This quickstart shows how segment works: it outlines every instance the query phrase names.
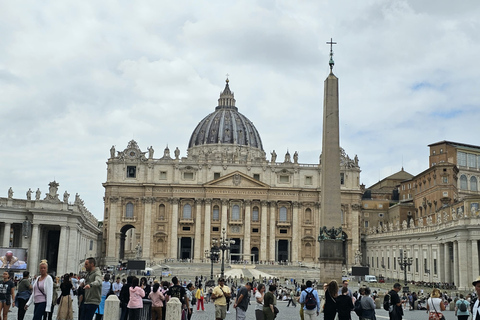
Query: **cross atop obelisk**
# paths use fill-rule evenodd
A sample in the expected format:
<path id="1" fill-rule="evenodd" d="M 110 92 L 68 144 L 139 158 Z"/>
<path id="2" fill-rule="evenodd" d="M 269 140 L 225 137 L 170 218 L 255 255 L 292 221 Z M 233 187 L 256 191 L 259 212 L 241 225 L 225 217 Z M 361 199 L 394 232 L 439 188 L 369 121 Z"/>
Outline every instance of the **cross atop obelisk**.
<path id="1" fill-rule="evenodd" d="M 333 38 L 330 38 L 332 39 L 328 42 L 326 42 L 326 44 L 330 44 L 330 58 L 329 62 L 331 73 L 333 73 L 334 60 L 333 59 L 333 45 L 336 44 L 337 44 L 337 42 L 333 42 Z"/>

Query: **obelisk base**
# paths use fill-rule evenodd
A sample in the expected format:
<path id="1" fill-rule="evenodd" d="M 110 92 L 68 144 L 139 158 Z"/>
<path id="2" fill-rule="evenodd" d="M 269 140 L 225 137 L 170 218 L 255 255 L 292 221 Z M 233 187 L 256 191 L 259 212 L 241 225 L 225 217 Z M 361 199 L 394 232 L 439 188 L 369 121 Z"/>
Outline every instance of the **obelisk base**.
<path id="1" fill-rule="evenodd" d="M 343 240 L 325 240 L 320 242 L 320 255 L 319 259 L 320 269 L 320 284 L 328 283 L 332 280 L 336 280 L 340 285 L 342 278 L 342 271 L 344 258 L 343 255 Z"/>

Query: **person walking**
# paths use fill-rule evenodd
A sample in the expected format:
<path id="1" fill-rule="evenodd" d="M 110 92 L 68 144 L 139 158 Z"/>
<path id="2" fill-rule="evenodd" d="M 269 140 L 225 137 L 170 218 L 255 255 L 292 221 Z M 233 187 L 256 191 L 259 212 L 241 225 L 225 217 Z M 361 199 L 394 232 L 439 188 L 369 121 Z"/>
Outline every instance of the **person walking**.
<path id="1" fill-rule="evenodd" d="M 313 283 L 309 279 L 306 283 L 306 289 L 301 292 L 300 299 L 300 304 L 304 304 L 303 311 L 304 315 L 304 319 L 311 320 L 315 319 L 315 313 L 317 317 L 320 312 L 320 300 L 317 291 L 312 287 Z"/>
<path id="2" fill-rule="evenodd" d="M 360 320 L 374 320 L 376 319 L 375 314 L 375 303 L 371 296 L 370 297 L 371 291 L 372 290 L 368 287 L 365 288 L 360 288 L 359 292 L 361 293 L 361 296 L 359 296 L 360 302 L 362 309 L 362 315 L 360 316 Z"/>
<path id="3" fill-rule="evenodd" d="M 204 304 L 204 295 L 202 287 L 202 284 L 199 284 L 195 294 L 195 298 L 197 299 L 197 311 L 199 311 L 201 305 L 202 311 L 205 311 Z"/>
<path id="4" fill-rule="evenodd" d="M 295 298 L 295 291 L 293 288 L 291 291 L 290 289 L 289 297 L 289 301 L 287 305 L 288 308 L 292 303 L 293 307 L 296 307 Z"/>
<path id="5" fill-rule="evenodd" d="M 163 294 L 161 289 L 160 291 L 160 285 L 158 282 L 153 284 L 153 289 L 148 296 L 148 297 L 152 302 L 152 320 L 162 320 L 162 314 L 163 302 L 165 298 Z"/>
<path id="6" fill-rule="evenodd" d="M 439 289 L 435 288 L 434 288 L 431 293 L 429 298 L 427 300 L 427 310 L 429 313 L 429 320 L 440 320 L 443 316 L 444 315 L 440 312 L 445 310 L 445 305 L 443 302 L 442 295 Z"/>
<path id="7" fill-rule="evenodd" d="M 7 320 L 10 307 L 15 307 L 15 292 L 14 288 L 15 286 L 13 282 L 10 278 L 9 272 L 5 271 L 3 273 L 3 279 L 0 283 L 0 316 L 3 315 L 2 319 Z"/>
<path id="8" fill-rule="evenodd" d="M 334 320 L 337 312 L 336 300 L 338 295 L 338 284 L 335 280 L 331 280 L 328 284 L 327 286 L 327 290 L 325 292 L 324 316 L 324 320 Z"/>
<path id="9" fill-rule="evenodd" d="M 60 285 L 61 294 L 56 320 L 73 320 L 73 315 L 72 300 L 70 292 L 73 288 L 73 284 L 70 280 L 70 274 L 65 274 Z"/>
<path id="10" fill-rule="evenodd" d="M 353 310 L 354 306 L 352 300 L 352 296 L 351 298 L 348 294 L 349 289 L 345 286 L 343 286 L 341 290 L 341 295 L 338 296 L 336 300 L 336 304 L 338 315 L 338 319 L 341 320 L 351 320 L 351 311 Z"/>
<path id="11" fill-rule="evenodd" d="M 249 292 L 250 292 L 252 288 L 252 284 L 251 282 L 247 282 L 244 287 L 242 286 L 239 291 L 235 302 L 233 306 L 236 310 L 236 320 L 245 320 L 246 318 L 246 313 L 250 301 L 249 296 L 250 298 Z"/>
<path id="12" fill-rule="evenodd" d="M 140 280 L 136 277 L 134 277 L 132 281 L 132 285 L 129 289 L 130 297 L 127 307 L 129 311 L 129 316 L 128 316 L 130 320 L 136 320 L 140 319 L 140 311 L 142 310 L 143 306 L 143 301 L 142 299 L 145 295 L 145 291 L 139 286 Z"/>
<path id="13" fill-rule="evenodd" d="M 264 304 L 263 308 L 264 320 L 273 320 L 276 316 L 275 312 L 276 298 L 275 296 L 276 286 L 272 284 L 272 285 L 269 286 L 269 291 L 265 294 L 264 299 Z"/>
<path id="14" fill-rule="evenodd" d="M 229 299 L 231 296 L 231 292 L 229 287 L 225 285 L 225 279 L 221 277 L 218 281 L 218 285 L 214 288 L 212 293 L 211 298 L 214 299 L 215 311 L 215 319 L 220 320 L 225 319 L 227 311 L 227 298 Z"/>
<path id="15" fill-rule="evenodd" d="M 263 310 L 263 306 L 265 291 L 265 286 L 263 283 L 259 283 L 261 284 L 258 284 L 257 289 L 255 293 L 255 299 L 256 303 L 255 308 L 255 316 L 256 320 L 262 320 L 264 319 Z"/>
<path id="16" fill-rule="evenodd" d="M 18 310 L 18 320 L 24 320 L 25 312 L 26 312 L 25 307 L 25 306 L 31 295 L 32 287 L 32 286 L 29 279 L 29 273 L 28 271 L 24 271 L 22 280 L 18 283 L 17 288 L 18 288 L 17 293 L 15 297 L 16 300 L 15 305 L 17 306 Z"/>
<path id="17" fill-rule="evenodd" d="M 33 292 L 25 306 L 26 311 L 30 305 L 34 302 L 34 309 L 33 320 L 42 320 L 45 314 L 51 311 L 52 300 L 53 296 L 53 281 L 51 277 L 47 274 L 48 266 L 46 260 L 42 260 L 39 266 L 40 274 L 34 282 L 32 288 L 33 286 Z"/>
<path id="18" fill-rule="evenodd" d="M 458 320 L 466 320 L 468 319 L 470 314 L 468 310 L 470 305 L 468 301 L 464 299 L 464 295 L 460 293 L 459 298 L 455 304 L 455 316 L 457 316 Z"/>
<path id="19" fill-rule="evenodd" d="M 85 268 L 87 272 L 85 279 L 85 283 L 84 288 L 85 292 L 82 313 L 82 318 L 78 320 L 92 320 L 96 310 L 101 302 L 102 280 L 102 276 L 100 270 L 96 266 L 96 262 L 94 258 L 90 257 L 85 260 Z"/>
<path id="20" fill-rule="evenodd" d="M 401 287 L 400 283 L 395 283 L 392 290 L 391 289 L 388 293 L 390 300 L 390 304 L 389 319 L 392 320 L 401 320 L 403 315 L 402 303 L 398 294 L 398 293 L 401 289 Z"/>

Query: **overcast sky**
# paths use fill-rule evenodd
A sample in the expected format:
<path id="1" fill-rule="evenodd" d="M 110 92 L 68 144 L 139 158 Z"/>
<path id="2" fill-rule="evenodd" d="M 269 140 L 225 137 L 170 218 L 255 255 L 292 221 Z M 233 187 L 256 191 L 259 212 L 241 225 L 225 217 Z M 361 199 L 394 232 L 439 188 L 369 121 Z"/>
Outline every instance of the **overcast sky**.
<path id="1" fill-rule="evenodd" d="M 190 136 L 199 121 L 214 110 L 228 73 L 239 111 L 253 122 L 260 134 L 267 154 L 274 148 L 281 159 L 286 151 L 299 151 L 299 163 L 317 163 L 321 150 L 323 83 L 328 74 L 329 47 L 326 43 L 332 37 L 338 44 L 334 46 L 335 74 L 340 80 L 340 129 L 341 145 L 351 157 L 358 155 L 362 172 L 360 181 L 368 186 L 404 167 L 410 173 L 417 174 L 428 167 L 428 144 L 444 140 L 480 145 L 479 123 L 480 119 L 480 2 L 476 0 L 452 1 L 443 0 L 405 1 L 378 0 L 360 1 L 256 1 L 252 0 L 232 1 L 12 1 L 0 0 L 0 140 L 3 146 L 0 156 L 0 195 L 6 198 L 8 187 L 14 188 L 14 198 L 24 198 L 28 188 L 41 188 L 43 197 L 53 179 L 60 184 L 59 195 L 68 190 L 71 202 L 78 192 L 89 210 L 99 219 L 103 219 L 103 202 L 106 165 L 111 145 L 122 151 L 133 137 L 143 151 L 152 144 L 157 158 L 161 156 L 166 145 L 173 151 L 177 145 L 185 157 Z"/>

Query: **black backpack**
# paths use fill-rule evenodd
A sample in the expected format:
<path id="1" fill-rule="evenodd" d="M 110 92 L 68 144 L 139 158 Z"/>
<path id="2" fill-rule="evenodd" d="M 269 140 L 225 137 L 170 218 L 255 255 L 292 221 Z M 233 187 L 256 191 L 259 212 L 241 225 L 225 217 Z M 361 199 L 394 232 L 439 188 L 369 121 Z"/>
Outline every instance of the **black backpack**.
<path id="1" fill-rule="evenodd" d="M 389 311 L 390 313 L 391 302 L 391 298 L 390 294 L 386 294 L 384 298 L 383 305 L 384 310 Z"/>
<path id="2" fill-rule="evenodd" d="M 358 315 L 356 316 L 361 317 L 363 313 L 363 309 L 361 305 L 361 296 L 359 296 L 359 298 L 355 301 L 354 308 L 354 312 Z"/>
<path id="3" fill-rule="evenodd" d="M 313 289 L 310 291 L 305 290 L 306 293 L 305 304 L 306 309 L 311 310 L 315 309 L 317 306 L 317 302 L 315 297 L 313 293 Z"/>
<path id="4" fill-rule="evenodd" d="M 462 312 L 466 312 L 467 310 L 467 306 L 464 300 L 462 299 L 460 304 L 459 306 L 459 310 Z"/>

